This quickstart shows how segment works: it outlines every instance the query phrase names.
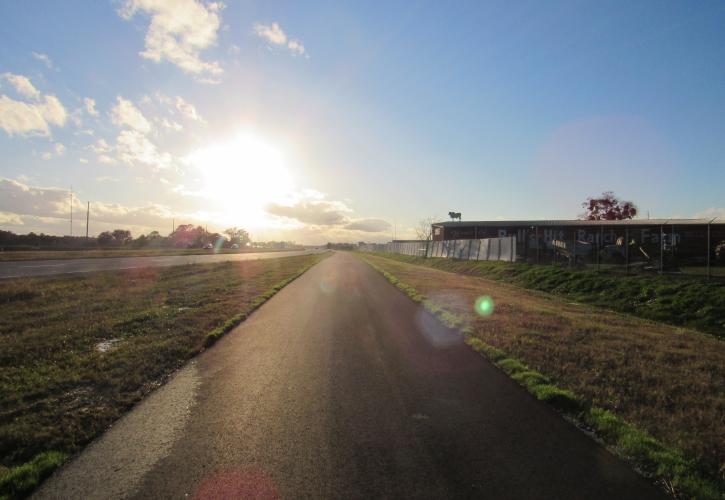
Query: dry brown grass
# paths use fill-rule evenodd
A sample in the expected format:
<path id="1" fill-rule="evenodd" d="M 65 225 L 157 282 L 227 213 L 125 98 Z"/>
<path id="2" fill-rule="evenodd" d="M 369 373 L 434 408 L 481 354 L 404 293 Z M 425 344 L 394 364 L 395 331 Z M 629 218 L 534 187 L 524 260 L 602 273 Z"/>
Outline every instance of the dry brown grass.
<path id="1" fill-rule="evenodd" d="M 550 377 L 558 386 L 572 391 L 594 405 L 607 409 L 667 444 L 681 449 L 712 477 L 722 477 L 725 464 L 725 343 L 702 334 L 592 307 L 566 302 L 551 296 L 480 278 L 455 274 L 374 256 L 365 256 L 373 263 L 465 320 L 478 338 Z M 494 315 L 479 317 L 473 309 L 474 300 L 481 295 L 491 295 L 496 305 Z"/>

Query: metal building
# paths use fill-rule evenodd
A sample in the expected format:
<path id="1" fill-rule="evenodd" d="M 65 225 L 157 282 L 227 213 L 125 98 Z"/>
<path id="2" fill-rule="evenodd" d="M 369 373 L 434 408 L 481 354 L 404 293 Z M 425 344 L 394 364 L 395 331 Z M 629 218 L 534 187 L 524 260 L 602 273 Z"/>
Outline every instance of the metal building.
<path id="1" fill-rule="evenodd" d="M 707 219 L 635 219 L 618 221 L 561 220 L 439 222 L 432 225 L 432 241 L 475 240 L 489 238 L 516 237 L 516 261 L 537 263 L 562 262 L 572 265 L 620 265 L 632 268 L 671 270 L 686 268 L 725 265 L 725 223 Z"/>

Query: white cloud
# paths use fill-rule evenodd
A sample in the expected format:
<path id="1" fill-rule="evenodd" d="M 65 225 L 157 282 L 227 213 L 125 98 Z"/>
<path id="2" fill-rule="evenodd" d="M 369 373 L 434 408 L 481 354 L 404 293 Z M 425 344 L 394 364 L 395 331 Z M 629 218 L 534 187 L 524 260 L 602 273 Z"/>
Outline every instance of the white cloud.
<path id="1" fill-rule="evenodd" d="M 299 55 L 303 55 L 305 52 L 305 48 L 303 44 L 299 41 L 297 40 L 290 40 L 287 45 L 287 46 L 290 51 Z"/>
<path id="2" fill-rule="evenodd" d="M 166 118 L 156 118 L 157 122 L 166 129 L 176 131 L 180 131 L 184 128 L 181 124 L 173 120 L 170 120 Z"/>
<path id="3" fill-rule="evenodd" d="M 88 146 L 88 149 L 97 154 L 107 153 L 111 151 L 112 147 L 108 144 L 106 140 L 101 138 L 97 140 L 94 144 Z"/>
<path id="4" fill-rule="evenodd" d="M 68 208 L 69 194 L 67 189 L 31 187 L 20 182 L 0 177 L 0 211 L 24 215 L 51 216 L 67 212 Z"/>
<path id="5" fill-rule="evenodd" d="M 344 228 L 348 230 L 367 232 L 383 232 L 388 231 L 391 227 L 390 223 L 384 220 L 378 219 L 357 219 L 347 224 Z"/>
<path id="6" fill-rule="evenodd" d="M 159 152 L 155 145 L 144 135 L 138 131 L 134 130 L 124 130 L 117 136 L 116 151 L 119 160 L 130 165 L 137 164 L 143 164 L 161 169 L 169 167 L 172 159 L 170 153 L 163 153 Z"/>
<path id="7" fill-rule="evenodd" d="M 304 224 L 321 225 L 323 226 L 344 224 L 347 220 L 347 213 L 351 211 L 344 203 L 335 201 L 319 200 L 302 200 L 292 205 L 270 204 L 266 210 L 270 214 L 296 220 Z"/>
<path id="8" fill-rule="evenodd" d="M 79 162 L 83 164 L 88 164 L 89 160 L 83 157 L 81 157 L 80 159 L 79 157 Z"/>
<path id="9" fill-rule="evenodd" d="M 285 45 L 287 42 L 287 36 L 277 23 L 273 21 L 272 25 L 265 25 L 261 23 L 255 23 L 254 27 L 253 27 L 255 34 L 271 43 L 275 45 Z"/>
<path id="10" fill-rule="evenodd" d="M 64 125 L 67 118 L 67 113 L 61 102 L 53 95 L 44 96 L 45 101 L 42 105 L 38 105 L 41 111 L 41 113 L 47 122 L 53 125 L 60 126 Z"/>
<path id="11" fill-rule="evenodd" d="M 192 120 L 199 121 L 203 121 L 201 117 L 198 114 L 194 105 L 189 103 L 179 96 L 177 96 L 175 100 L 175 106 L 178 111 L 184 116 Z"/>
<path id="12" fill-rule="evenodd" d="M 321 192 L 314 190 L 305 190 L 294 195 L 294 199 L 286 204 L 278 203 L 272 203 L 264 207 L 267 213 L 306 225 L 325 226 L 335 226 L 345 224 L 349 222 L 352 209 L 342 201 L 330 200 Z"/>
<path id="13" fill-rule="evenodd" d="M 21 219 L 17 214 L 6 212 L 0 212 L 0 225 L 23 225 L 23 221 Z"/>
<path id="14" fill-rule="evenodd" d="M 61 143 L 55 143 L 51 151 L 44 152 L 40 157 L 44 160 L 49 160 L 54 157 L 58 157 L 63 155 L 66 151 L 66 147 Z"/>
<path id="15" fill-rule="evenodd" d="M 117 137 L 115 145 L 111 145 L 104 139 L 100 139 L 85 148 L 96 154 L 98 163 L 112 165 L 120 161 L 129 165 L 145 165 L 160 169 L 170 167 L 172 163 L 172 156 L 168 153 L 159 151 L 157 147 L 142 132 L 132 129 L 126 129 L 121 131 Z"/>
<path id="16" fill-rule="evenodd" d="M 35 100 L 39 99 L 41 94 L 34 86 L 30 80 L 30 79 L 22 75 L 18 75 L 7 72 L 2 74 L 2 77 L 7 81 L 15 88 L 16 92 L 24 97 Z"/>
<path id="17" fill-rule="evenodd" d="M 279 25 L 278 23 L 274 22 L 270 25 L 266 25 L 261 23 L 254 23 L 253 30 L 255 34 L 269 42 L 270 44 L 282 47 L 286 47 L 291 52 L 296 55 L 303 55 L 305 52 L 305 47 L 299 40 L 289 38 Z"/>
<path id="18" fill-rule="evenodd" d="M 220 12 L 224 6 L 221 2 L 205 3 L 194 0 L 177 0 L 171 3 L 159 0 L 126 0 L 118 13 L 127 21 L 140 11 L 150 15 L 150 23 L 145 38 L 145 50 L 140 53 L 141 57 L 158 63 L 165 59 L 184 71 L 210 83 L 218 82 L 218 77 L 224 72 L 217 61 L 206 61 L 201 58 L 200 51 L 216 45 L 218 31 L 220 27 Z"/>
<path id="19" fill-rule="evenodd" d="M 41 62 L 49 69 L 53 69 L 55 67 L 54 66 L 51 60 L 47 54 L 35 52 L 31 52 L 32 56 L 37 60 Z"/>
<path id="20" fill-rule="evenodd" d="M 352 209 L 343 201 L 329 200 L 325 194 L 312 190 L 306 190 L 297 194 L 295 199 L 292 203 L 284 204 L 270 204 L 265 208 L 267 213 L 293 223 L 289 231 L 297 237 L 307 241 L 319 241 L 323 239 L 339 241 L 356 241 L 361 238 L 367 239 L 371 238 L 376 239 L 386 238 L 391 225 L 386 220 L 371 218 L 354 218 Z"/>
<path id="21" fill-rule="evenodd" d="M 4 95 L 0 95 L 0 127 L 11 136 L 15 134 L 26 135 L 50 135 L 50 125 L 63 126 L 68 118 L 68 114 L 60 101 L 53 95 L 43 96 L 43 102 L 32 103 L 17 101 Z"/>
<path id="22" fill-rule="evenodd" d="M 96 103 L 94 99 L 87 97 L 85 98 L 84 99 L 84 103 L 85 109 L 88 114 L 92 116 L 98 116 L 99 114 L 97 110 L 95 108 Z"/>
<path id="23" fill-rule="evenodd" d="M 112 157 L 108 155 L 104 154 L 100 154 L 97 158 L 100 164 L 112 165 L 117 163 L 117 161 Z"/>
<path id="24" fill-rule="evenodd" d="M 82 121 L 83 110 L 82 108 L 78 108 L 76 109 L 70 113 L 68 117 L 73 124 L 77 127 L 79 128 L 83 126 L 83 119 Z"/>
<path id="25" fill-rule="evenodd" d="M 159 103 L 165 105 L 168 111 L 172 114 L 179 113 L 184 117 L 196 121 L 204 122 L 203 118 L 198 114 L 194 105 L 186 101 L 180 96 L 173 98 L 158 91 L 155 96 Z"/>
<path id="26" fill-rule="evenodd" d="M 141 112 L 131 101 L 125 99 L 120 96 L 117 96 L 117 104 L 111 109 L 111 118 L 113 123 L 119 126 L 127 126 L 137 131 L 145 134 L 151 131 L 151 125 L 149 122 Z"/>

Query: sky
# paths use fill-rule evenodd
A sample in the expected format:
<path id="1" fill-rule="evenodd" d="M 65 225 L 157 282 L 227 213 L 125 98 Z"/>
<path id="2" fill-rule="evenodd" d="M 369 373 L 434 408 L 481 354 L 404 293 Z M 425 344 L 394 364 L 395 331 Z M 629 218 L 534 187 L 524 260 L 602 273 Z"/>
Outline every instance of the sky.
<path id="1" fill-rule="evenodd" d="M 586 198 L 608 190 L 636 204 L 642 217 L 725 217 L 725 4 L 721 2 L 626 1 L 325 2 L 160 0 L 1 2 L 0 8 L 0 229 L 21 233 L 69 234 L 72 203 L 75 235 L 85 234 L 85 210 L 90 202 L 90 235 L 117 228 L 130 229 L 135 236 L 155 230 L 167 235 L 174 225 L 193 222 L 217 231 L 233 226 L 246 228 L 256 240 L 291 240 L 309 245 L 331 241 L 386 241 L 392 238 L 412 238 L 421 219 L 446 219 L 449 211 L 461 212 L 464 220 L 578 218 Z"/>

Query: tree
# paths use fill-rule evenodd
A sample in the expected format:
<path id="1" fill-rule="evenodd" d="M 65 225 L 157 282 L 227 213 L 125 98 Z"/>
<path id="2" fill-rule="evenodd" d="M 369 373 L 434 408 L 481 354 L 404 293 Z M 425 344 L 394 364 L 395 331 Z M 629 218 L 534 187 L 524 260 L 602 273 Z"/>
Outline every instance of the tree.
<path id="1" fill-rule="evenodd" d="M 147 246 L 149 241 L 146 235 L 142 234 L 135 239 L 133 241 L 131 244 L 133 248 L 143 248 Z"/>
<path id="2" fill-rule="evenodd" d="M 235 227 L 224 230 L 224 233 L 228 236 L 230 241 L 230 245 L 236 244 L 241 247 L 245 246 L 250 242 L 250 238 L 248 233 L 246 230 Z"/>
<path id="3" fill-rule="evenodd" d="M 415 232 L 417 240 L 428 241 L 432 240 L 432 225 L 437 219 L 436 217 L 432 216 L 420 220 L 415 228 Z"/>
<path id="4" fill-rule="evenodd" d="M 132 236 L 130 231 L 126 230 L 116 229 L 112 233 L 114 239 L 116 243 L 121 246 L 125 245 L 132 241 Z"/>
<path id="5" fill-rule="evenodd" d="M 582 203 L 582 207 L 587 211 L 579 217 L 587 220 L 621 220 L 634 218 L 638 213 L 636 205 L 630 201 L 620 201 L 611 190 L 603 193 L 600 197 L 593 198 L 593 197 L 588 198 L 586 202 Z"/>
<path id="6" fill-rule="evenodd" d="M 98 235 L 97 240 L 99 246 L 103 247 L 107 247 L 112 245 L 114 241 L 114 238 L 111 232 L 107 231 L 104 231 Z"/>
<path id="7" fill-rule="evenodd" d="M 205 233 L 204 229 L 200 226 L 195 227 L 191 224 L 183 224 L 178 226 L 174 232 L 170 236 L 170 238 L 174 247 L 183 248 L 201 247 L 203 244 L 203 240 Z"/>

